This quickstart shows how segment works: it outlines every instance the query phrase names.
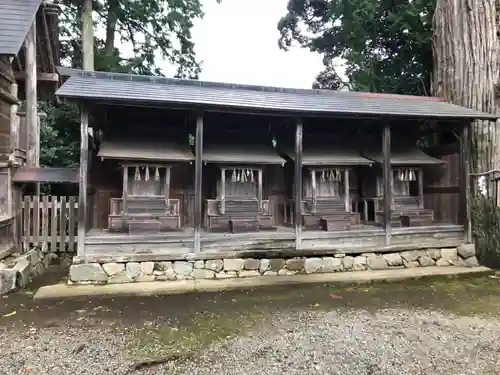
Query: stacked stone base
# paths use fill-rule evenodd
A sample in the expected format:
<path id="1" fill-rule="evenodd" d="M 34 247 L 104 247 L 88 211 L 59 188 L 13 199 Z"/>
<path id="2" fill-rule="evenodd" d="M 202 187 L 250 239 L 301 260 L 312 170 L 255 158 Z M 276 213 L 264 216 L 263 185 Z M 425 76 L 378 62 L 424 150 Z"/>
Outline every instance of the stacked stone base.
<path id="1" fill-rule="evenodd" d="M 107 263 L 101 264 L 97 263 L 73 264 L 70 268 L 68 284 L 91 284 L 145 282 L 159 281 L 168 282 L 180 280 L 205 279 L 218 279 L 275 276 L 288 276 L 298 274 L 326 273 L 423 267 L 434 266 L 478 266 L 474 245 L 462 245 L 457 248 L 418 250 L 389 253 L 334 254 L 330 256 L 314 257 L 274 258 L 264 258 L 260 259 L 248 258 L 214 259 L 210 260 L 141 262 Z"/>
<path id="2" fill-rule="evenodd" d="M 14 254 L 0 261 L 0 295 L 8 293 L 17 289 L 21 289 L 26 287 L 31 283 L 33 279 L 45 273 L 49 265 L 50 257 L 44 253 L 39 249 L 35 248 L 24 254 Z"/>

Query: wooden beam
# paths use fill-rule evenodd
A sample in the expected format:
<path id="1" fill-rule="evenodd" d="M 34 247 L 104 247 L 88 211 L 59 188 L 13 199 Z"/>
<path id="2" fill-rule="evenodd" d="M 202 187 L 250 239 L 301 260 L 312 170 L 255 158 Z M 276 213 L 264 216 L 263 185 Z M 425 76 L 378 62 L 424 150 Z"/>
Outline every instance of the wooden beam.
<path id="1" fill-rule="evenodd" d="M 423 177 L 423 169 L 418 167 L 417 172 L 418 194 L 419 194 L 419 206 L 420 208 L 424 208 L 424 196 Z"/>
<path id="2" fill-rule="evenodd" d="M 36 78 L 37 74 L 36 55 L 36 29 L 35 20 L 33 23 L 27 34 L 25 41 L 25 53 L 26 69 L 25 73 L 26 77 L 25 84 L 25 95 L 26 101 L 25 106 L 26 114 L 27 156 L 27 165 L 31 167 L 37 167 L 39 163 L 37 152 L 37 144 L 39 140 L 38 118 L 37 107 L 37 83 Z"/>
<path id="3" fill-rule="evenodd" d="M 470 125 L 468 122 L 462 130 L 460 153 L 461 163 L 461 188 L 462 200 L 464 208 L 465 217 L 464 218 L 464 238 L 467 243 L 472 243 L 472 231 L 471 214 L 470 183 L 470 132 Z"/>
<path id="4" fill-rule="evenodd" d="M 39 82 L 58 82 L 59 80 L 59 75 L 56 73 L 46 73 L 38 72 L 36 76 L 36 80 Z M 15 70 L 14 75 L 14 76 L 17 81 L 24 81 L 28 78 L 26 72 L 16 71 Z"/>
<path id="5" fill-rule="evenodd" d="M 311 169 L 311 177 L 312 197 L 312 213 L 316 213 L 317 205 L 316 177 L 316 171 L 315 169 Z"/>
<path id="6" fill-rule="evenodd" d="M 294 188 L 295 200 L 295 247 L 298 251 L 301 247 L 302 239 L 302 169 L 302 153 L 303 147 L 302 143 L 303 133 L 303 126 L 302 119 L 297 119 L 296 125 L 295 144 L 295 190 Z"/>
<path id="7" fill-rule="evenodd" d="M 225 194 L 226 174 L 226 168 L 221 168 L 221 182 L 220 201 L 220 213 L 223 214 L 225 213 Z"/>
<path id="8" fill-rule="evenodd" d="M 123 167 L 123 181 L 122 202 L 122 211 L 125 215 L 126 214 L 128 210 L 128 187 L 129 173 L 128 175 L 129 170 L 129 166 L 125 164 Z"/>
<path id="9" fill-rule="evenodd" d="M 92 10 L 93 12 L 92 4 L 92 0 L 83 0 L 82 19 L 82 34 L 83 56 L 83 69 L 89 71 L 94 71 L 94 38 L 93 25 Z"/>
<path id="10" fill-rule="evenodd" d="M 385 244 L 390 246 L 391 242 L 391 233 L 392 195 L 392 183 L 391 156 L 391 147 L 390 124 L 385 122 L 383 129 L 382 151 L 383 153 L 383 186 L 384 208 L 384 218 Z"/>
<path id="11" fill-rule="evenodd" d="M 345 211 L 347 212 L 351 212 L 350 194 L 349 177 L 349 168 L 346 168 L 344 174 L 345 181 L 344 185 L 345 205 Z"/>
<path id="12" fill-rule="evenodd" d="M 257 195 L 259 211 L 261 214 L 262 212 L 263 190 L 263 172 L 262 168 L 259 168 L 257 172 L 258 174 L 258 180 Z"/>
<path id="13" fill-rule="evenodd" d="M 89 117 L 87 108 L 81 106 L 81 118 L 80 135 L 81 139 L 80 156 L 79 183 L 78 218 L 78 228 L 77 251 L 77 256 L 83 256 L 85 253 L 85 241 L 87 217 L 87 190 L 88 160 L 89 156 L 88 147 L 88 137 Z"/>
<path id="14" fill-rule="evenodd" d="M 165 183 L 165 195 L 168 203 L 168 199 L 170 199 L 170 194 L 171 176 L 171 166 L 166 166 Z"/>
<path id="15" fill-rule="evenodd" d="M 195 253 L 199 253 L 201 250 L 201 240 L 200 236 L 202 221 L 202 172 L 203 166 L 202 162 L 203 144 L 203 114 L 199 113 L 197 118 L 196 125 L 195 148 L 195 193 L 194 216 L 194 249 Z"/>

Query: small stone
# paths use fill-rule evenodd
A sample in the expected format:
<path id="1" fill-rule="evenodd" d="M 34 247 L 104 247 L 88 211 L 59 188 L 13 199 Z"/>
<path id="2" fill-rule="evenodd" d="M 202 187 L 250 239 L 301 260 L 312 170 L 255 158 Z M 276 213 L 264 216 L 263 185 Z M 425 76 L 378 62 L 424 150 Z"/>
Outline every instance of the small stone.
<path id="1" fill-rule="evenodd" d="M 282 269 L 278 271 L 278 276 L 289 276 L 294 275 L 298 272 L 297 271 L 293 271 L 286 269 Z"/>
<path id="2" fill-rule="evenodd" d="M 420 265 L 420 266 L 424 267 L 433 266 L 435 265 L 435 261 L 433 259 L 426 255 L 419 257 L 418 261 Z"/>
<path id="3" fill-rule="evenodd" d="M 99 264 L 95 263 L 89 263 L 87 264 L 71 265 L 69 272 L 69 279 L 74 282 L 91 281 L 108 281 L 108 275 Z"/>
<path id="4" fill-rule="evenodd" d="M 236 277 L 238 276 L 237 272 L 235 271 L 226 271 L 226 274 Z"/>
<path id="5" fill-rule="evenodd" d="M 469 267 L 474 267 L 479 266 L 479 263 L 476 257 L 477 256 L 470 256 L 464 260 L 466 266 Z"/>
<path id="6" fill-rule="evenodd" d="M 444 248 L 442 249 L 441 250 L 441 255 L 443 259 L 448 259 L 454 261 L 458 259 L 458 253 L 456 248 Z"/>
<path id="7" fill-rule="evenodd" d="M 356 256 L 354 259 L 353 263 L 353 267 L 354 271 L 359 271 L 366 270 L 367 266 L 367 260 L 366 256 Z"/>
<path id="8" fill-rule="evenodd" d="M 278 276 L 278 272 L 274 271 L 266 271 L 262 274 L 265 276 Z"/>
<path id="9" fill-rule="evenodd" d="M 152 275 L 153 273 L 154 268 L 155 264 L 154 262 L 141 262 L 140 265 L 141 273 L 145 275 Z"/>
<path id="10" fill-rule="evenodd" d="M 102 265 L 102 269 L 110 276 L 118 275 L 120 273 L 124 271 L 125 271 L 125 265 L 122 263 L 105 263 Z"/>
<path id="11" fill-rule="evenodd" d="M 353 269 L 354 261 L 354 257 L 350 256 L 347 256 L 342 259 L 343 267 L 344 270 L 349 270 L 349 271 Z"/>
<path id="12" fill-rule="evenodd" d="M 173 267 L 173 263 L 170 261 L 165 261 L 161 262 L 156 262 L 154 268 L 154 270 L 163 271 L 167 269 L 171 269 Z"/>
<path id="13" fill-rule="evenodd" d="M 400 253 L 401 256 L 404 261 L 409 262 L 417 261 L 419 256 L 419 254 L 417 251 L 413 250 L 414 251 L 405 251 Z"/>
<path id="14" fill-rule="evenodd" d="M 249 270 L 255 270 L 259 269 L 259 267 L 260 263 L 258 259 L 253 259 L 249 258 L 244 260 L 244 269 Z"/>
<path id="15" fill-rule="evenodd" d="M 337 258 L 343 258 L 347 255 L 343 253 L 338 253 L 340 254 L 334 254 L 334 257 Z"/>
<path id="16" fill-rule="evenodd" d="M 293 259 L 288 259 L 286 262 L 286 267 L 288 270 L 295 271 L 303 271 L 305 266 L 306 259 L 302 258 L 291 258 Z M 319 259 L 320 262 L 322 260 L 319 258 L 308 258 L 311 259 Z"/>
<path id="17" fill-rule="evenodd" d="M 155 281 L 155 276 L 153 275 L 140 275 L 134 280 L 137 282 L 150 282 Z"/>
<path id="18" fill-rule="evenodd" d="M 391 266 L 400 266 L 403 264 L 403 260 L 400 254 L 398 253 L 392 253 L 388 254 L 384 254 L 383 257 L 388 265 Z"/>
<path id="19" fill-rule="evenodd" d="M 223 266 L 223 261 L 219 259 L 215 259 L 217 260 L 209 260 L 205 261 L 205 269 L 211 270 L 215 272 L 219 272 L 222 270 Z"/>
<path id="20" fill-rule="evenodd" d="M 121 272 L 123 273 L 117 274 L 109 278 L 108 281 L 109 284 L 115 284 L 128 283 L 133 282 L 133 280 L 126 272 L 126 271 Z"/>
<path id="21" fill-rule="evenodd" d="M 270 260 L 268 259 L 260 259 L 259 266 L 259 272 L 261 273 L 265 273 L 270 267 Z"/>
<path id="22" fill-rule="evenodd" d="M 318 272 L 321 269 L 322 265 L 322 259 L 320 258 L 309 258 L 305 260 L 304 267 L 306 273 L 309 274 Z M 288 269 L 288 265 L 287 263 L 287 267 Z"/>
<path id="23" fill-rule="evenodd" d="M 193 263 L 192 263 L 185 261 L 175 261 L 173 264 L 173 268 L 174 272 L 178 275 L 177 276 L 183 275 L 181 276 L 189 276 L 193 270 Z"/>
<path id="24" fill-rule="evenodd" d="M 136 277 L 140 275 L 141 271 L 141 267 L 139 263 L 135 262 L 130 262 L 128 263 L 127 263 L 125 268 L 127 276 L 131 278 L 131 279 L 135 279 Z"/>
<path id="25" fill-rule="evenodd" d="M 12 269 L 16 272 L 16 284 L 22 288 L 26 287 L 30 284 L 31 278 L 32 268 L 33 268 L 29 261 L 27 257 L 23 257 L 18 260 Z"/>
<path id="26" fill-rule="evenodd" d="M 0 271 L 0 295 L 6 294 L 6 293 L 10 292 L 16 288 L 16 271 L 11 269 L 4 269 Z"/>
<path id="27" fill-rule="evenodd" d="M 272 271 L 276 271 L 276 272 L 285 267 L 285 261 L 284 259 L 276 258 L 270 260 L 270 270 Z"/>
<path id="28" fill-rule="evenodd" d="M 465 259 L 469 258 L 470 257 L 475 256 L 476 253 L 475 246 L 474 244 L 463 244 L 459 246 L 458 245 L 457 251 L 460 256 Z"/>
<path id="29" fill-rule="evenodd" d="M 383 256 L 370 256 L 368 257 L 367 258 L 367 265 L 368 269 L 375 270 L 380 270 L 387 269 L 389 266 Z"/>
<path id="30" fill-rule="evenodd" d="M 412 261 L 408 262 L 405 260 L 403 260 L 403 266 L 406 268 L 416 268 L 420 266 L 418 261 Z"/>
<path id="31" fill-rule="evenodd" d="M 453 261 L 449 259 L 448 259 L 441 258 L 436 261 L 436 266 L 449 266 L 453 265 Z"/>
<path id="32" fill-rule="evenodd" d="M 170 268 L 165 270 L 165 276 L 167 280 L 172 281 L 177 279 L 177 276 L 173 268 Z"/>
<path id="33" fill-rule="evenodd" d="M 224 259 L 223 262 L 223 269 L 226 271 L 239 271 L 243 269 L 244 264 L 244 260 L 242 259 Z"/>
<path id="34" fill-rule="evenodd" d="M 426 251 L 426 255 L 430 257 L 431 258 L 436 261 L 441 258 L 441 250 L 437 249 L 429 249 L 427 250 Z"/>
<path id="35" fill-rule="evenodd" d="M 251 277 L 260 276 L 260 275 L 259 271 L 255 270 L 244 270 L 239 272 L 238 276 L 242 278 L 247 277 Z"/>
<path id="36" fill-rule="evenodd" d="M 193 265 L 195 269 L 203 269 L 205 265 L 205 262 L 202 260 L 196 260 Z"/>
<path id="37" fill-rule="evenodd" d="M 156 276 L 160 276 L 165 274 L 165 271 L 155 270 L 154 272 L 153 270 L 153 275 Z"/>
<path id="38" fill-rule="evenodd" d="M 320 270 L 320 272 L 324 273 L 337 272 L 342 271 L 343 266 L 342 265 L 342 259 L 340 258 L 328 257 L 323 257 L 322 260 L 322 266 Z"/>
<path id="39" fill-rule="evenodd" d="M 216 276 L 215 275 L 214 271 L 203 269 L 194 269 L 191 274 L 191 276 L 195 279 L 212 279 Z"/>

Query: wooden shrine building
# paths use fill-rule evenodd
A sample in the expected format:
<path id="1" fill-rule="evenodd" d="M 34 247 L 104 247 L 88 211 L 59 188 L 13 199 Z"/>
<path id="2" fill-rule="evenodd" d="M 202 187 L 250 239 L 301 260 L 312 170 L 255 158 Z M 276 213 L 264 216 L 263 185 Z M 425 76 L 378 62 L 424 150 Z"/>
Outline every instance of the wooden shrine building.
<path id="1" fill-rule="evenodd" d="M 57 92 L 58 97 L 78 104 L 82 107 L 80 183 L 78 262 L 151 261 L 237 257 L 259 258 L 262 253 L 286 257 L 311 254 L 331 254 L 348 249 L 367 251 L 457 246 L 471 241 L 469 189 L 469 124 L 475 119 L 492 120 L 495 116 L 446 103 L 437 98 L 251 86 L 96 72 L 65 70 L 70 77 Z M 435 149 L 443 146 L 455 153 L 454 163 L 442 155 L 429 156 L 420 150 L 422 144 Z M 441 182 L 457 170 L 456 189 L 452 191 Z M 378 140 L 375 154 L 366 145 L 366 139 Z M 440 204 L 450 195 L 457 205 Z M 87 139 L 88 127 L 92 127 L 95 139 Z"/>

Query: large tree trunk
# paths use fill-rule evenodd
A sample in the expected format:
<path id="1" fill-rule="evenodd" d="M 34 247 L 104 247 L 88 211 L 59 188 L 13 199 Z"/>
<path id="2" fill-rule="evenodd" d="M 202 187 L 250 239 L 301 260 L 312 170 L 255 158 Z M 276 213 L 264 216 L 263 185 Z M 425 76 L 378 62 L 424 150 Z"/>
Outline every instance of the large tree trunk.
<path id="1" fill-rule="evenodd" d="M 494 113 L 496 109 L 495 100 L 495 88 L 498 82 L 498 47 L 495 0 L 437 0 L 436 8 L 433 21 L 433 37 L 434 67 L 432 87 L 433 95 L 445 98 L 449 102 L 485 112 Z M 500 135 L 496 123 L 487 121 L 478 121 L 474 124 L 472 137 L 475 141 L 476 155 L 471 166 L 476 172 L 480 172 L 499 167 Z"/>

